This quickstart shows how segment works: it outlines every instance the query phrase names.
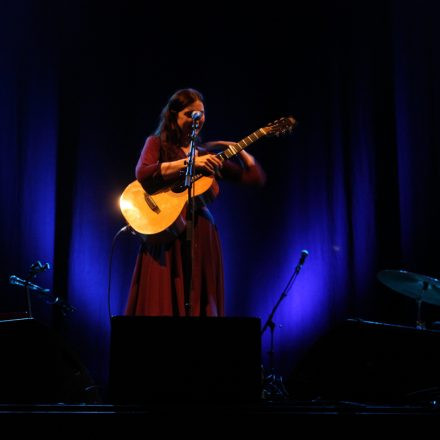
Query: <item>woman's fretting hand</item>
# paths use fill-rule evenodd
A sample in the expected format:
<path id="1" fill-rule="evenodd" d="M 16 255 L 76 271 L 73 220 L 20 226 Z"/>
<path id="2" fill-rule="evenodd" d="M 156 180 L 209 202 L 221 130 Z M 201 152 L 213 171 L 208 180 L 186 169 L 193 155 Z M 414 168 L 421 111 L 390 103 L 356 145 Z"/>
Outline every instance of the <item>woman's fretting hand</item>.
<path id="1" fill-rule="evenodd" d="M 195 157 L 195 169 L 196 171 L 206 175 L 212 175 L 216 173 L 216 170 L 222 168 L 222 161 L 214 155 L 210 154 L 198 156 Z"/>

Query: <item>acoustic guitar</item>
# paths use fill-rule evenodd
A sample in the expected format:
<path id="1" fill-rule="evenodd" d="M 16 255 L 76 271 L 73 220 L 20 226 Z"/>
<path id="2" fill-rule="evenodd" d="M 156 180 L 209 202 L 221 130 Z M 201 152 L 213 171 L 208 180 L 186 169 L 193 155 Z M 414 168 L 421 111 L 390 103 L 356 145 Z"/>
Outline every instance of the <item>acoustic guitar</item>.
<path id="1" fill-rule="evenodd" d="M 161 242 L 177 236 L 183 231 L 186 225 L 184 213 L 186 204 L 188 200 L 188 193 L 184 186 L 184 176 L 151 194 L 147 192 L 137 180 L 127 185 L 120 198 L 120 209 L 129 226 L 140 234 L 144 235 L 147 239 Z M 296 120 L 291 116 L 277 120 L 257 130 L 245 138 L 216 155 L 221 161 L 228 160 L 259 139 L 265 136 L 279 136 L 283 134 L 290 133 L 296 124 Z M 197 173 L 192 180 L 193 196 L 203 198 L 207 203 L 215 194 L 214 176 L 205 176 Z"/>

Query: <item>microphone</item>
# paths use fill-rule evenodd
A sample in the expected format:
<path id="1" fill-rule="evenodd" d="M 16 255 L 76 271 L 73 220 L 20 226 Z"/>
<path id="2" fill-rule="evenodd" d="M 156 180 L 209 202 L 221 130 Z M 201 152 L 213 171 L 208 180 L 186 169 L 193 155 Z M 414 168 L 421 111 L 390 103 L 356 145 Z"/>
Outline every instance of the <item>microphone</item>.
<path id="1" fill-rule="evenodd" d="M 46 289 L 41 287 L 37 285 L 22 279 L 14 275 L 11 275 L 9 279 L 9 283 L 13 285 L 15 285 L 23 287 L 27 287 L 32 290 L 42 293 L 46 294 L 50 292 L 50 289 Z"/>
<path id="2" fill-rule="evenodd" d="M 301 253 L 300 262 L 299 260 L 298 266 L 300 267 L 304 264 L 305 260 L 309 254 L 310 253 L 306 250 L 302 250 Z"/>
<path id="3" fill-rule="evenodd" d="M 53 297 L 50 293 L 50 289 L 43 288 L 35 284 L 31 283 L 16 276 L 12 275 L 9 279 L 10 284 L 28 288 L 39 293 L 41 297 L 45 299 L 47 303 L 58 306 L 64 311 L 62 312 L 68 311 L 72 312 L 78 310 L 72 306 L 65 302 L 62 298 L 58 297 Z"/>
<path id="4" fill-rule="evenodd" d="M 72 312 L 77 311 L 77 309 L 69 304 L 67 303 L 59 297 L 56 297 L 52 303 L 52 304 L 57 306 L 61 308 L 63 312 L 64 315 L 66 311 Z"/>
<path id="5" fill-rule="evenodd" d="M 191 114 L 191 119 L 192 117 L 193 121 L 197 121 L 200 120 L 203 115 L 204 114 L 200 111 L 193 111 Z"/>

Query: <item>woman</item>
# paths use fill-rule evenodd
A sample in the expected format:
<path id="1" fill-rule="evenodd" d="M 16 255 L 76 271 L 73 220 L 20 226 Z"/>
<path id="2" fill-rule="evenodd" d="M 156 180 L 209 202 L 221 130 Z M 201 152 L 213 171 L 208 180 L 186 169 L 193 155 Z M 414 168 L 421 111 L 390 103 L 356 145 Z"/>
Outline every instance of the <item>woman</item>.
<path id="1" fill-rule="evenodd" d="M 188 273 L 186 262 L 188 258 L 186 238 L 186 234 L 182 233 L 170 243 L 156 244 L 146 241 L 140 249 L 133 275 L 126 311 L 126 315 L 171 316 L 224 316 L 224 289 L 222 255 L 219 237 L 213 218 L 208 209 L 199 199 L 195 204 L 192 267 L 192 287 L 190 296 L 185 296 L 185 289 Z M 185 173 L 189 150 L 193 123 L 192 112 L 200 112 L 196 134 L 200 133 L 205 121 L 204 99 L 200 92 L 193 89 L 183 89 L 176 92 L 170 99 L 162 111 L 159 125 L 155 133 L 147 138 L 136 167 L 136 178 L 149 193 L 173 183 Z M 208 150 L 215 148 L 226 148 L 231 142 L 219 141 L 205 144 L 203 149 L 198 144 L 194 161 L 195 173 L 214 176 L 247 184 L 264 185 L 265 177 L 264 172 L 252 156 L 244 151 L 240 152 L 241 165 L 230 160 L 223 162 Z M 185 298 L 190 298 L 190 313 L 185 305 Z"/>

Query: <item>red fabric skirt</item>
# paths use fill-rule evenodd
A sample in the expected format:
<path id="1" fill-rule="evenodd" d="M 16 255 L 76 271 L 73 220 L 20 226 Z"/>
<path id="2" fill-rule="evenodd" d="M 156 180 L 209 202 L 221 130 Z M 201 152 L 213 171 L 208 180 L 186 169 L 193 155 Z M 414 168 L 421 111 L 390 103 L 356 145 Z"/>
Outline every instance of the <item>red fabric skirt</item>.
<path id="1" fill-rule="evenodd" d="M 186 271 L 185 263 L 187 256 L 185 249 L 185 242 L 186 232 L 169 244 L 154 244 L 144 243 L 138 255 L 133 275 L 125 314 L 131 316 L 139 315 L 148 316 L 185 316 L 185 298 L 184 294 Z M 194 226 L 194 254 L 192 264 L 192 269 L 191 316 L 224 316 L 224 284 L 223 267 L 221 247 L 217 229 L 210 219 L 203 215 L 196 215 Z"/>

